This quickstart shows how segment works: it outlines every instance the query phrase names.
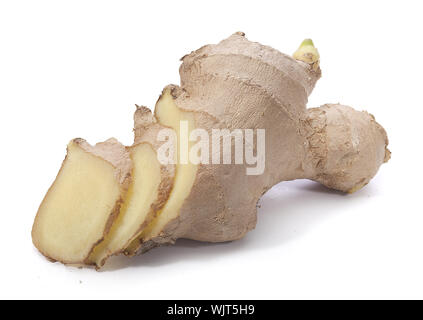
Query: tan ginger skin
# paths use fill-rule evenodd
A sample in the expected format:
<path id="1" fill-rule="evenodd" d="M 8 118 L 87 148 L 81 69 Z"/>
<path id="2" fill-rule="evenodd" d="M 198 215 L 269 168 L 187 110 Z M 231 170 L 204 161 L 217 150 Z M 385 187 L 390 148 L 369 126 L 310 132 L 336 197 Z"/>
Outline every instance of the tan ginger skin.
<path id="1" fill-rule="evenodd" d="M 239 239 L 255 227 L 257 218 L 257 202 L 266 191 L 279 182 L 297 179 L 310 179 L 321 183 L 330 188 L 346 192 L 352 192 L 366 185 L 376 173 L 380 165 L 389 159 L 388 142 L 384 129 L 375 121 L 373 116 L 365 112 L 359 112 L 347 106 L 329 104 L 318 108 L 306 109 L 307 99 L 321 75 L 320 68 L 283 54 L 272 48 L 248 41 L 242 33 L 237 33 L 216 45 L 207 45 L 182 58 L 183 63 L 180 68 L 181 86 L 170 86 L 176 105 L 181 109 L 195 113 L 196 127 L 208 129 L 217 128 L 240 129 L 247 128 L 266 128 L 266 168 L 264 174 L 259 176 L 247 176 L 243 165 L 200 165 L 195 182 L 190 194 L 183 204 L 178 218 L 170 222 L 159 236 L 143 243 L 140 250 L 145 251 L 158 244 L 171 243 L 180 238 L 212 242 L 221 242 Z"/>
<path id="2" fill-rule="evenodd" d="M 159 233 L 151 237 L 141 234 L 126 250 L 127 255 L 141 253 L 157 246 L 174 243 L 176 239 L 183 238 L 211 242 L 221 242 L 239 239 L 255 227 L 257 219 L 257 202 L 266 191 L 279 182 L 297 179 L 308 179 L 316 181 L 330 188 L 344 192 L 354 192 L 366 185 L 376 174 L 381 164 L 389 160 L 388 140 L 385 131 L 369 113 L 357 111 L 350 107 L 337 104 L 327 104 L 317 108 L 306 109 L 307 99 L 321 75 L 318 52 L 310 40 L 306 40 L 292 57 L 266 46 L 247 40 L 243 33 L 239 32 L 215 45 L 207 45 L 183 57 L 180 70 L 181 86 L 171 85 L 165 88 L 163 94 L 170 94 L 178 109 L 192 114 L 195 120 L 195 127 L 205 129 L 210 133 L 212 129 L 266 129 L 265 172 L 261 175 L 245 175 L 247 165 L 199 164 L 193 185 L 176 217 L 168 222 Z M 152 132 L 149 127 L 158 127 L 157 107 L 154 117 L 148 109 L 139 107 L 135 115 L 135 142 L 152 141 Z"/>

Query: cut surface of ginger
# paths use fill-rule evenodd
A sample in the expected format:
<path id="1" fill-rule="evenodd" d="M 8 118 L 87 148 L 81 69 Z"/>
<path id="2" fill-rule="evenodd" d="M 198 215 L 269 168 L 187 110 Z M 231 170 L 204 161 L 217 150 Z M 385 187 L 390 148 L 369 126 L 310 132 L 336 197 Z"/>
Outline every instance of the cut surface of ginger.
<path id="1" fill-rule="evenodd" d="M 99 267 L 103 265 L 106 259 L 110 256 L 122 252 L 133 239 L 137 237 L 154 215 L 152 206 L 159 196 L 159 190 L 161 179 L 161 171 L 159 162 L 156 153 L 150 145 L 146 143 L 142 143 L 129 148 L 130 155 L 133 164 L 132 181 L 126 196 L 119 215 L 105 239 L 93 251 L 89 259 L 91 263 L 95 264 Z"/>
<path id="2" fill-rule="evenodd" d="M 82 149 L 75 141 L 71 141 L 68 146 L 68 154 L 57 177 L 40 206 L 32 232 L 33 241 L 36 247 L 48 258 L 70 264 L 83 264 L 95 245 L 101 241 L 106 233 L 111 221 L 118 210 L 121 198 L 121 186 L 115 175 L 115 169 L 111 163 Z"/>
<path id="3" fill-rule="evenodd" d="M 162 210 L 158 212 L 156 217 L 128 247 L 126 253 L 130 255 L 135 254 L 139 247 L 140 241 L 147 241 L 159 235 L 167 223 L 179 216 L 179 212 L 185 199 L 189 196 L 191 189 L 195 181 L 198 165 L 193 164 L 188 161 L 188 163 L 180 163 L 181 158 L 189 159 L 189 149 L 192 143 L 188 143 L 188 148 L 180 150 L 181 139 L 180 130 L 181 121 L 185 121 L 188 125 L 188 135 L 195 127 L 194 115 L 192 113 L 181 111 L 174 102 L 170 89 L 166 89 L 159 100 L 156 105 L 155 113 L 159 123 L 175 130 L 177 138 L 177 146 L 175 152 L 177 161 L 176 166 L 176 171 L 173 188 L 167 201 Z"/>

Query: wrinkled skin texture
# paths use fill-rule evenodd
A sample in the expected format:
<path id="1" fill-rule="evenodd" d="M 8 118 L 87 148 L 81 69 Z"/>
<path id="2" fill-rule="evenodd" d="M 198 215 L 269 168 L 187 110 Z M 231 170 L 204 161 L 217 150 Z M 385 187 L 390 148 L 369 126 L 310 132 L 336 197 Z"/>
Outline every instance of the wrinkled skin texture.
<path id="1" fill-rule="evenodd" d="M 264 174 L 257 176 L 249 176 L 245 174 L 246 165 L 208 165 L 200 164 L 194 185 L 184 203 L 177 218 L 169 222 L 158 236 L 151 239 L 140 239 L 139 252 L 143 252 L 160 245 L 173 243 L 178 237 L 211 242 L 221 242 L 239 239 L 255 227 L 257 216 L 257 202 L 264 193 L 274 185 L 282 181 L 305 178 L 317 181 L 332 189 L 348 192 L 353 192 L 366 185 L 377 172 L 381 164 L 389 160 L 388 140 L 384 129 L 375 121 L 374 117 L 366 112 L 360 112 L 346 106 L 329 104 L 318 108 L 306 109 L 307 100 L 321 74 L 320 69 L 281 53 L 274 49 L 247 40 L 243 33 L 237 33 L 216 45 L 207 45 L 182 58 L 183 63 L 180 68 L 181 86 L 170 86 L 176 104 L 181 110 L 194 112 L 196 127 L 206 129 L 210 134 L 212 128 L 245 129 L 266 129 L 266 166 Z M 143 135 L 136 132 L 136 141 Z"/>

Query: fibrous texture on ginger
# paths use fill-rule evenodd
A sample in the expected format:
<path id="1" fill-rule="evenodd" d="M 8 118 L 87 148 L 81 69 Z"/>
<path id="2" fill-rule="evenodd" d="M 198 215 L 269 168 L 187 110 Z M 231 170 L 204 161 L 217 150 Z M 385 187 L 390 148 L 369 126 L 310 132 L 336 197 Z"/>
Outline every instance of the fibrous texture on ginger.
<path id="1" fill-rule="evenodd" d="M 98 176 L 85 158 L 76 159 L 77 165 L 85 168 L 79 180 L 61 179 L 63 169 L 42 204 L 34 225 L 33 237 L 35 245 L 49 258 L 66 263 L 86 263 L 101 267 L 109 256 L 122 253 L 130 256 L 147 251 L 157 246 L 173 243 L 180 238 L 212 242 L 221 242 L 239 239 L 255 227 L 257 218 L 257 202 L 268 189 L 279 182 L 296 179 L 311 179 L 333 189 L 345 192 L 355 192 L 367 184 L 390 155 L 386 133 L 370 114 L 337 104 L 327 104 L 318 108 L 306 109 L 307 99 L 321 75 L 319 55 L 311 40 L 305 40 L 292 57 L 266 46 L 248 41 L 243 33 L 237 33 L 217 44 L 205 46 L 182 58 L 180 86 L 170 85 L 165 88 L 156 105 L 154 114 L 145 107 L 137 107 L 135 115 L 135 144 L 119 154 L 120 161 L 131 163 L 127 188 L 119 188 L 111 182 L 107 194 L 96 195 L 102 191 L 94 184 L 89 197 L 81 190 L 68 203 L 60 197 L 60 187 L 69 190 L 85 180 L 95 182 L 94 176 Z M 182 123 L 187 133 L 199 128 L 211 135 L 214 129 L 265 129 L 265 166 L 262 174 L 246 175 L 247 164 L 186 163 L 180 160 L 187 157 L 194 142 L 185 143 L 182 138 Z M 51 244 L 63 226 L 55 223 L 61 219 L 70 219 L 73 232 L 92 232 L 85 246 L 76 240 L 67 248 L 64 242 Z M 164 142 L 157 137 L 163 128 L 175 133 L 174 154 L 175 164 L 161 164 L 157 159 L 157 153 Z M 122 203 L 114 219 L 106 219 L 106 213 L 89 206 L 92 198 L 106 208 L 115 202 Z M 86 226 L 85 216 L 102 217 L 97 225 Z M 65 206 L 79 206 L 75 213 Z M 67 259 L 72 252 L 77 258 Z M 106 179 L 107 175 L 103 174 L 98 179 Z M 84 226 L 78 231 L 78 223 Z"/>

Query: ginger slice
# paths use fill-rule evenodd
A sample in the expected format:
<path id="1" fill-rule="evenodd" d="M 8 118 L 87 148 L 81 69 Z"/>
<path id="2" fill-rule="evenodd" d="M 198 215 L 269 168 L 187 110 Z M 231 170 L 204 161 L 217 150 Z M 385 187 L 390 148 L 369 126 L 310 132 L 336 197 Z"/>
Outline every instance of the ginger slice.
<path id="1" fill-rule="evenodd" d="M 74 139 L 68 144 L 66 157 L 56 179 L 41 204 L 33 225 L 32 234 L 33 243 L 41 253 L 53 261 L 59 261 L 66 264 L 84 264 L 94 247 L 105 237 L 118 213 L 123 199 L 126 193 L 130 175 L 130 160 L 123 146 L 114 139 L 98 144 L 94 148 L 82 139 Z"/>
<path id="2" fill-rule="evenodd" d="M 186 142 L 186 147 L 181 147 L 181 124 L 184 123 L 187 125 L 187 136 L 195 127 L 195 122 L 193 113 L 181 111 L 176 105 L 172 96 L 172 87 L 166 87 L 156 105 L 155 114 L 158 121 L 161 125 L 172 128 L 175 132 L 177 137 L 177 144 L 175 154 L 177 160 L 176 171 L 173 188 L 168 199 L 163 208 L 157 213 L 157 217 L 146 227 L 139 237 L 132 242 L 126 250 L 126 255 L 132 255 L 136 254 L 142 243 L 160 235 L 167 224 L 171 221 L 179 216 L 179 212 L 185 200 L 189 195 L 197 174 L 198 165 L 192 164 L 189 160 L 189 155 L 190 143 Z M 182 159 L 188 160 L 187 163 L 183 163 Z"/>
<path id="3" fill-rule="evenodd" d="M 132 182 L 129 188 L 127 196 L 122 206 L 119 216 L 114 223 L 109 233 L 104 240 L 94 250 L 89 259 L 91 263 L 95 264 L 99 267 L 103 266 L 108 257 L 122 252 L 132 240 L 138 236 L 146 225 L 151 221 L 157 209 L 157 204 L 162 202 L 161 196 L 167 196 L 163 189 L 162 179 L 168 178 L 162 175 L 161 165 L 157 159 L 156 153 L 151 145 L 147 143 L 142 143 L 128 148 L 133 163 Z"/>

